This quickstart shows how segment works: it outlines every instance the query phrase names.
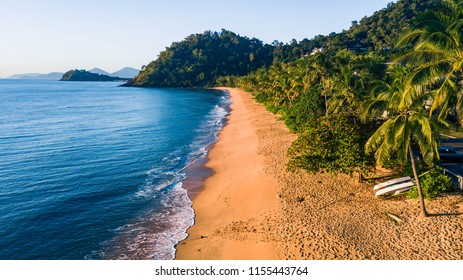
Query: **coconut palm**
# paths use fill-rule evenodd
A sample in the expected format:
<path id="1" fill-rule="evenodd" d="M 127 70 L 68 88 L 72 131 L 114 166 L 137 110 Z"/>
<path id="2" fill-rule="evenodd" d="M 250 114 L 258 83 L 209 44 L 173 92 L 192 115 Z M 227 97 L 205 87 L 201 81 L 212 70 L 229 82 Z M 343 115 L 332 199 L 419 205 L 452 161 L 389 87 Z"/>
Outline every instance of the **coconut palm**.
<path id="1" fill-rule="evenodd" d="M 411 74 L 409 82 L 414 85 L 433 86 L 437 88 L 431 112 L 437 109 L 441 109 L 439 116 L 442 120 L 446 116 L 449 106 L 453 100 L 456 104 L 460 122 L 463 120 L 463 94 L 461 83 L 463 72 L 463 0 L 442 0 L 441 7 L 424 14 L 418 18 L 417 24 L 415 29 L 408 33 L 400 40 L 398 45 L 402 47 L 413 46 L 412 50 L 401 56 L 397 61 L 404 61 L 415 68 Z"/>
<path id="2" fill-rule="evenodd" d="M 352 114 L 355 109 L 354 103 L 359 99 L 358 94 L 359 90 L 357 73 L 350 64 L 342 65 L 339 72 L 334 78 L 333 95 L 330 102 L 328 107 L 329 111 L 333 113 L 337 113 L 341 111 L 346 109 L 350 111 L 349 113 Z"/>
<path id="3" fill-rule="evenodd" d="M 298 84 L 298 88 L 301 92 L 305 92 L 309 90 L 313 85 L 312 82 L 313 77 L 312 79 L 313 73 L 312 75 L 310 66 L 311 62 L 308 58 L 304 58 L 296 61 L 294 67 L 294 78 L 293 83 Z"/>
<path id="4" fill-rule="evenodd" d="M 272 104 L 276 106 L 280 106 L 291 107 L 293 103 L 304 91 L 304 86 L 303 81 L 305 72 L 301 69 L 299 69 L 299 65 L 293 64 L 281 63 L 277 63 L 270 67 L 269 72 L 270 87 L 268 88 L 268 92 L 271 97 L 272 95 Z"/>
<path id="5" fill-rule="evenodd" d="M 328 108 L 328 98 L 331 94 L 333 90 L 334 86 L 334 67 L 332 64 L 332 59 L 329 55 L 324 52 L 321 52 L 311 57 L 310 61 L 312 76 L 312 84 L 317 84 L 317 83 L 321 84 L 322 88 L 322 94 L 325 100 L 325 113 L 327 116 L 329 111 Z"/>
<path id="6" fill-rule="evenodd" d="M 267 89 L 268 94 L 271 98 L 271 103 L 276 106 L 283 106 L 288 104 L 289 100 L 289 94 L 290 82 L 287 71 L 286 72 L 285 67 L 286 67 L 284 63 L 274 63 L 269 69 L 268 74 L 269 82 L 269 86 Z"/>
<path id="7" fill-rule="evenodd" d="M 437 122 L 424 107 L 423 103 L 430 97 L 430 93 L 424 93 L 421 91 L 416 91 L 416 87 L 408 86 L 407 81 L 406 70 L 402 68 L 398 68 L 393 73 L 393 80 L 389 87 L 378 95 L 377 98 L 366 107 L 366 112 L 373 113 L 369 115 L 373 117 L 375 112 L 387 111 L 388 118 L 368 140 L 365 147 L 367 153 L 375 152 L 375 156 L 378 165 L 383 165 L 389 161 L 393 156 L 397 156 L 400 162 L 405 163 L 410 159 L 421 203 L 422 215 L 426 217 L 428 216 L 425 206 L 421 187 L 419 177 L 416 170 L 415 158 L 412 146 L 413 141 L 418 146 L 423 156 L 424 161 L 429 165 L 433 165 L 434 158 L 438 157 L 437 148 L 437 144 L 434 137 L 437 132 Z"/>
<path id="8" fill-rule="evenodd" d="M 283 105 L 287 106 L 291 106 L 291 82 L 289 74 L 283 70 L 280 73 L 273 81 L 272 87 L 272 91 L 274 95 L 274 104 L 276 105 L 283 106 Z"/>

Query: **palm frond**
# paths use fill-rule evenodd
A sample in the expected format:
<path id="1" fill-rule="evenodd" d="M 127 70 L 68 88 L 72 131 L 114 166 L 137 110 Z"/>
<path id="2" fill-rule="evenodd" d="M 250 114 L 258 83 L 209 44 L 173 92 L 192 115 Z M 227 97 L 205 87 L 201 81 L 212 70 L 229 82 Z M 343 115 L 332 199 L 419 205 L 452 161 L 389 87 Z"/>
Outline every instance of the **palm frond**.
<path id="1" fill-rule="evenodd" d="M 365 149 L 367 153 L 370 153 L 375 151 L 383 144 L 385 137 L 386 134 L 390 129 L 393 124 L 394 120 L 393 119 L 389 119 L 380 126 L 376 131 L 367 141 L 365 145 Z"/>
<path id="2" fill-rule="evenodd" d="M 432 124 L 430 120 L 429 115 L 416 112 L 414 112 L 409 116 L 409 120 L 412 124 L 418 131 L 415 131 L 415 135 L 419 135 L 424 137 L 421 139 L 427 143 L 431 143 L 433 140 L 434 134 L 433 136 L 433 131 Z"/>

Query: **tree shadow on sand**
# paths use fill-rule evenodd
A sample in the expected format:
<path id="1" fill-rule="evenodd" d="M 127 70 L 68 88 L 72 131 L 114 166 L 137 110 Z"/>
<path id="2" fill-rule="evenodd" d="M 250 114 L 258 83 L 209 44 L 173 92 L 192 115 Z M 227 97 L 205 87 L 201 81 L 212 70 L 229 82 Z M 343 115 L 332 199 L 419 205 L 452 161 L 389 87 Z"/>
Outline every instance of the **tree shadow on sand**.
<path id="1" fill-rule="evenodd" d="M 434 213 L 429 213 L 429 217 L 445 217 L 458 216 L 462 216 L 463 214 L 463 213 L 436 213 L 432 214 Z"/>
<path id="2" fill-rule="evenodd" d="M 446 217 L 459 216 L 463 216 L 463 199 L 453 204 L 452 203 L 452 207 L 456 207 L 461 209 L 456 210 L 456 212 L 450 213 L 429 213 L 429 216 L 432 217 Z M 463 193 L 460 191 L 454 191 L 456 192 L 444 193 L 446 194 L 441 194 L 441 196 L 446 197 L 459 197 L 463 198 Z"/>

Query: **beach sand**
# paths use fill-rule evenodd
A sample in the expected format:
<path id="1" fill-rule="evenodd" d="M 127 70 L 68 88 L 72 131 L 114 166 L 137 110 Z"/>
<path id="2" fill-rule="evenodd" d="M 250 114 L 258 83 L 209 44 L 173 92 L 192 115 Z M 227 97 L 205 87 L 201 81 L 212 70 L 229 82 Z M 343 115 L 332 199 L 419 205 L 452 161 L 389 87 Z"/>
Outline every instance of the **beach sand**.
<path id="1" fill-rule="evenodd" d="M 431 201 L 426 201 L 428 212 L 435 215 L 429 218 L 421 218 L 418 200 L 397 199 L 387 200 L 375 197 L 372 188 L 375 182 L 359 183 L 356 178 L 343 175 L 293 173 L 286 171 L 286 152 L 291 142 L 296 138 L 277 117 L 252 99 L 251 94 L 235 89 L 228 89 L 233 102 L 227 124 L 219 135 L 219 139 L 208 155 L 209 160 L 205 166 L 214 172 L 204 183 L 204 187 L 193 200 L 193 207 L 196 214 L 195 223 L 188 231 L 189 237 L 178 245 L 176 259 L 212 259 L 216 260 L 283 259 L 463 259 L 463 195 L 459 192 L 443 196 Z M 402 219 L 403 223 L 399 225 L 387 218 L 386 212 L 394 213 Z"/>

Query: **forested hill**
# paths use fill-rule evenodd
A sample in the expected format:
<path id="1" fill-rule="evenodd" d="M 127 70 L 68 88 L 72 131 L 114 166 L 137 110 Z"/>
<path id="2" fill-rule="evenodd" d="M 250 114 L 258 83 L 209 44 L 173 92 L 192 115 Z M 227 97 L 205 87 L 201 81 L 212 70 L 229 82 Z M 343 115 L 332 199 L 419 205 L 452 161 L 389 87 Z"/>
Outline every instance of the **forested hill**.
<path id="1" fill-rule="evenodd" d="M 323 48 L 328 49 L 334 52 L 345 49 L 364 52 L 368 51 L 383 52 L 384 55 L 393 55 L 389 50 L 393 50 L 400 36 L 411 26 L 418 15 L 426 11 L 436 8 L 442 0 L 401 0 L 394 3 L 390 3 L 384 8 L 376 12 L 371 17 L 365 17 L 360 20 L 353 20 L 350 28 L 339 33 L 332 33 L 328 35 L 318 35 L 311 39 L 304 39 L 300 42 L 293 40 L 290 44 L 274 43 L 276 47 L 274 53 L 276 59 L 280 61 L 287 62 L 294 61 L 302 56 L 312 52 L 314 48 Z M 386 49 L 388 52 L 384 53 Z"/>
<path id="2" fill-rule="evenodd" d="M 220 32 L 215 32 L 207 31 L 201 34 L 194 34 L 189 36 L 184 40 L 180 42 L 175 42 L 169 47 L 165 51 L 161 52 L 158 58 L 142 68 L 141 73 L 126 85 L 132 86 L 153 87 L 202 87 L 212 85 L 217 78 L 222 76 L 239 75 L 237 76 L 245 75 L 263 66 L 267 66 L 271 64 L 273 60 L 273 46 L 264 44 L 260 40 L 247 38 L 226 30 Z"/>
<path id="3" fill-rule="evenodd" d="M 369 52 L 380 53 L 385 59 L 389 59 L 394 53 L 394 48 L 401 34 L 411 26 L 417 15 L 425 11 L 436 7 L 440 0 L 399 0 L 376 12 L 371 17 L 365 17 L 358 21 L 353 19 L 351 28 L 340 33 L 332 33 L 328 35 L 318 35 L 311 39 L 295 40 L 287 44 L 275 41 L 270 45 L 264 44 L 258 39 L 250 39 L 226 30 L 219 32 L 207 31 L 201 34 L 194 34 L 189 36 L 183 41 L 174 43 L 164 51 L 160 53 L 159 57 L 143 68 L 139 75 L 126 85 L 131 86 L 154 87 L 201 87 L 214 85 L 216 80 L 221 77 L 234 76 L 243 76 L 261 67 L 270 65 L 274 61 L 291 62 L 309 54 L 316 48 L 328 49 L 332 54 L 345 49 L 364 53 Z"/>
<path id="4" fill-rule="evenodd" d="M 352 27 L 346 32 L 341 33 L 338 40 L 338 44 L 342 47 L 346 46 L 351 48 L 358 44 L 365 48 L 372 50 L 390 49 L 394 48 L 399 38 L 406 30 L 410 28 L 413 24 L 417 16 L 428 10 L 436 8 L 440 4 L 441 0 L 406 0 L 399 1 L 395 4 L 390 3 L 387 7 L 375 13 L 370 17 L 365 17 L 358 22 L 353 20 Z M 337 43 L 333 41 L 333 46 Z"/>

